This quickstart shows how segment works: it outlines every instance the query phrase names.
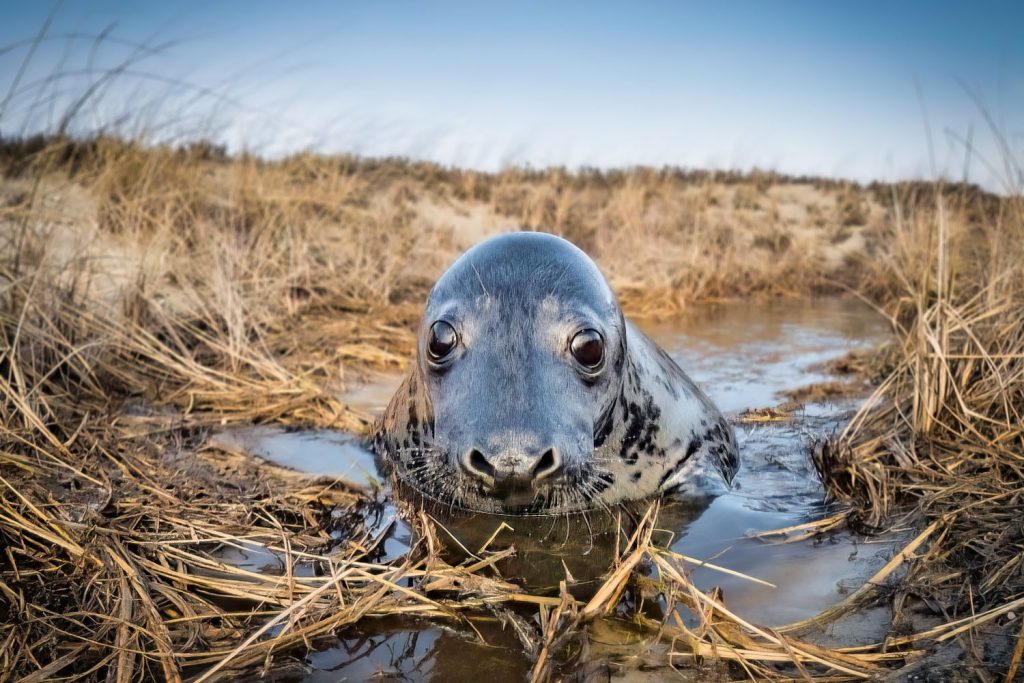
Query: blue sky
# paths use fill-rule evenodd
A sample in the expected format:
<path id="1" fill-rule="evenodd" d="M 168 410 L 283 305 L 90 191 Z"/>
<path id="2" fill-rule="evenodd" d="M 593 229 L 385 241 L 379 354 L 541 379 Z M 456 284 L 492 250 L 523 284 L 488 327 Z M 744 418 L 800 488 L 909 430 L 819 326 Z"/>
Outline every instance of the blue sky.
<path id="1" fill-rule="evenodd" d="M 54 126 L 68 102 L 108 69 L 126 63 L 136 42 L 163 49 L 131 64 L 120 77 L 100 82 L 99 93 L 74 119 L 75 130 L 117 126 L 129 134 L 143 128 L 155 136 L 206 135 L 272 155 L 300 149 L 408 156 L 491 170 L 508 164 L 617 166 L 643 164 L 717 168 L 761 168 L 864 180 L 931 177 L 934 169 L 957 179 L 964 173 L 964 139 L 971 130 L 978 155 L 969 168 L 971 180 L 996 188 L 1000 154 L 971 90 L 982 102 L 1021 160 L 1024 146 L 1024 3 L 869 2 L 563 3 L 278 3 L 219 1 L 166 3 L 65 1 L 0 119 L 4 135 Z M 50 4 L 0 1 L 0 46 L 16 45 L 0 55 L 0 98 L 5 96 L 30 46 L 16 42 L 34 36 L 50 12 Z M 107 40 L 97 46 L 93 37 L 107 30 Z"/>

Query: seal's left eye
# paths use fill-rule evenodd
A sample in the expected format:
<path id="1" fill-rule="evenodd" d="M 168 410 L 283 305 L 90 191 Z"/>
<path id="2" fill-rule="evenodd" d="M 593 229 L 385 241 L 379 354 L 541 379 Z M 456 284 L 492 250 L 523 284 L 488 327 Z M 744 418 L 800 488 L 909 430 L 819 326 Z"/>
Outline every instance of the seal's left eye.
<path id="1" fill-rule="evenodd" d="M 444 360 L 455 348 L 458 342 L 458 336 L 456 331 L 452 325 L 444 320 L 434 322 L 430 329 L 427 347 L 428 354 L 433 361 L 438 362 Z"/>
<path id="2" fill-rule="evenodd" d="M 604 357 L 604 340 L 600 333 L 593 329 L 586 329 L 577 333 L 570 342 L 570 349 L 575 359 L 586 368 L 592 370 L 601 365 Z"/>

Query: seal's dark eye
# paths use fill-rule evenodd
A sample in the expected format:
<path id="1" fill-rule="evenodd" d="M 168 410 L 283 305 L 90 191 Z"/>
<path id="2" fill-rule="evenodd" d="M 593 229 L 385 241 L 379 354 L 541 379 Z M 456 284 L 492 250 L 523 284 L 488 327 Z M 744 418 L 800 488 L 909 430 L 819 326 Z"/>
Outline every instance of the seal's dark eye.
<path id="1" fill-rule="evenodd" d="M 593 329 L 586 329 L 577 333 L 570 342 L 570 349 L 575 359 L 583 366 L 588 369 L 595 369 L 602 363 L 604 356 L 604 340 L 600 333 Z"/>
<path id="2" fill-rule="evenodd" d="M 458 336 L 456 331 L 452 325 L 443 320 L 434 322 L 430 328 L 427 349 L 430 359 L 436 362 L 444 360 L 455 348 L 458 342 Z"/>

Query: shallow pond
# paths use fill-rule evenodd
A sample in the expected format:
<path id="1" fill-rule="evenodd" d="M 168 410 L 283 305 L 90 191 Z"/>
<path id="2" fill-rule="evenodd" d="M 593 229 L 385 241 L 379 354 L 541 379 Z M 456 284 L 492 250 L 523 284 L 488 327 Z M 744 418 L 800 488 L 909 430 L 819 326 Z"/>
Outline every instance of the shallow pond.
<path id="1" fill-rule="evenodd" d="M 825 517 L 822 490 L 808 458 L 811 443 L 840 429 L 857 405 L 856 399 L 807 404 L 779 419 L 758 421 L 745 412 L 778 404 L 787 390 L 836 379 L 822 365 L 849 352 L 877 344 L 886 334 L 885 322 L 871 310 L 850 300 L 827 300 L 726 305 L 702 309 L 674 321 L 639 325 L 690 374 L 734 421 L 743 462 L 732 491 L 699 510 L 671 508 L 659 524 L 674 551 L 767 581 L 772 587 L 700 567 L 691 576 L 700 588 L 720 587 L 730 608 L 750 621 L 772 626 L 806 618 L 841 600 L 845 591 L 857 587 L 892 555 L 893 539 L 862 540 L 844 532 L 818 539 L 777 544 L 756 534 Z M 341 634 L 334 646 L 306 655 L 307 681 L 365 680 L 370 679 L 520 681 L 531 669 L 514 634 L 498 625 L 465 632 L 436 625 L 380 622 Z M 536 586 L 564 578 L 566 569 L 582 584 L 600 575 L 608 565 L 611 550 L 592 526 L 508 519 L 517 528 L 517 562 L 503 574 Z M 257 456 L 301 471 L 345 479 L 369 488 L 379 484 L 372 457 L 351 437 L 334 433 L 251 430 L 222 436 Z M 377 415 L 382 410 L 400 378 L 386 377 L 346 395 L 347 403 Z M 877 639 L 885 630 L 884 619 L 861 618 L 837 633 L 823 634 L 823 639 L 850 645 Z M 468 544 L 489 537 L 501 520 L 477 515 L 451 521 L 450 531 Z M 409 529 L 396 516 L 393 506 L 385 506 L 379 524 L 396 522 L 383 550 L 386 558 L 401 555 L 411 542 Z M 266 554 L 233 551 L 228 561 L 257 568 L 267 565 Z"/>

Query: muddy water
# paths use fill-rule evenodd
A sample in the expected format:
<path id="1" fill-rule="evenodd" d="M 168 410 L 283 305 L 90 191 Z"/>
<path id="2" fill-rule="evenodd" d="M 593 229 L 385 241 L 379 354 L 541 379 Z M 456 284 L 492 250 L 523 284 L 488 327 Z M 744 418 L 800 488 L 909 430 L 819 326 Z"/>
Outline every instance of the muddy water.
<path id="1" fill-rule="evenodd" d="M 805 618 L 838 601 L 884 563 L 893 551 L 893 539 L 862 541 L 845 532 L 822 539 L 781 544 L 758 539 L 756 533 L 811 521 L 827 514 L 822 491 L 808 459 L 810 443 L 841 428 L 856 406 L 856 399 L 808 404 L 781 421 L 751 422 L 741 418 L 744 411 L 779 404 L 783 392 L 813 383 L 835 380 L 821 365 L 852 350 L 874 346 L 887 332 L 883 321 L 867 308 L 847 300 L 738 304 L 704 309 L 670 323 L 640 325 L 669 352 L 735 422 L 743 462 L 733 490 L 702 509 L 670 505 L 661 520 L 664 542 L 678 552 L 774 583 L 773 588 L 703 568 L 694 570 L 693 581 L 704 588 L 720 586 L 731 609 L 751 621 L 774 626 Z M 479 634 L 434 626 L 384 622 L 341 634 L 333 647 L 307 655 L 308 681 L 365 680 L 380 675 L 408 680 L 522 680 L 531 665 L 508 628 L 478 626 Z M 511 538 L 496 541 L 516 544 L 518 563 L 506 566 L 504 576 L 517 578 L 535 588 L 554 585 L 569 571 L 582 591 L 605 570 L 615 538 L 592 519 L 582 523 L 505 519 L 517 529 Z M 371 457 L 349 436 L 327 433 L 250 432 L 231 436 L 253 454 L 302 471 L 354 480 L 359 485 L 374 486 L 378 481 Z M 348 404 L 379 414 L 399 380 L 389 376 L 345 396 Z M 468 546 L 489 537 L 502 519 L 478 515 L 448 520 L 450 530 Z M 884 632 L 884 620 L 864 618 L 825 639 L 851 645 L 874 640 Z M 400 555 L 410 542 L 410 529 L 399 522 L 385 548 L 388 556 Z M 260 567 L 268 559 L 254 551 L 254 559 L 242 554 L 227 559 Z M 387 505 L 380 523 L 391 523 L 395 510 Z"/>

